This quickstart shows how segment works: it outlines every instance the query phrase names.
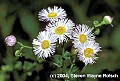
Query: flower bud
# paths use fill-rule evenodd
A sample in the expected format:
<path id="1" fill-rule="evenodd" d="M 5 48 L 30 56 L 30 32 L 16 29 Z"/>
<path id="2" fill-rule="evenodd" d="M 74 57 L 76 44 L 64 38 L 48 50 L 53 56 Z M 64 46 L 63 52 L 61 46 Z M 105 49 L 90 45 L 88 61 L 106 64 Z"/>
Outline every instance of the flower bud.
<path id="1" fill-rule="evenodd" d="M 77 54 L 76 50 L 73 46 L 71 49 L 71 53 L 73 54 Z"/>
<path id="2" fill-rule="evenodd" d="M 113 20 L 114 19 L 110 16 L 104 16 L 103 20 L 105 23 L 106 24 L 111 24 Z"/>
<path id="3" fill-rule="evenodd" d="M 14 46 L 16 42 L 16 37 L 13 35 L 9 35 L 11 36 L 7 36 L 5 39 L 5 43 L 6 41 L 7 46 Z"/>
<path id="4" fill-rule="evenodd" d="M 20 50 L 16 50 L 15 52 L 15 56 L 18 57 L 22 57 L 22 52 L 21 54 Z"/>

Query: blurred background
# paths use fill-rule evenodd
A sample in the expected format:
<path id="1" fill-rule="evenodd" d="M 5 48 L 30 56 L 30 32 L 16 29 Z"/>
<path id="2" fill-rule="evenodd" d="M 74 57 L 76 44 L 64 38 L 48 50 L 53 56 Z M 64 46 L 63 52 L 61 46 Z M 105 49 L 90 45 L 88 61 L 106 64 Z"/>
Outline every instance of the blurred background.
<path id="1" fill-rule="evenodd" d="M 101 27 L 100 28 L 100 34 L 96 36 L 96 40 L 100 45 L 102 48 L 102 52 L 99 53 L 99 60 L 96 61 L 96 64 L 92 65 L 89 65 L 83 68 L 82 69 L 82 73 L 85 74 L 89 73 L 96 74 L 105 74 L 103 73 L 110 74 L 118 74 L 120 78 L 120 25 L 120 0 L 0 0 L 0 81 L 63 81 L 59 79 L 54 80 L 50 79 L 49 74 L 50 71 L 53 70 L 48 63 L 44 62 L 44 60 L 40 60 L 36 58 L 33 53 L 31 49 L 31 51 L 27 49 L 23 50 L 23 57 L 16 57 L 15 54 L 15 50 L 19 49 L 20 47 L 16 45 L 13 47 L 7 47 L 5 44 L 4 40 L 6 36 L 11 35 L 11 34 L 16 36 L 17 40 L 21 42 L 26 45 L 32 46 L 32 40 L 37 36 L 39 31 L 43 31 L 47 23 L 38 21 L 38 15 L 39 11 L 50 6 L 50 7 L 54 6 L 58 6 L 64 8 L 67 14 L 67 17 L 71 19 L 77 24 L 86 24 L 90 26 L 93 26 L 93 21 L 96 20 L 101 21 L 105 15 L 109 15 L 114 18 L 113 19 L 113 27 L 110 25 L 105 25 Z M 85 78 L 81 79 L 79 78 L 75 81 L 119 81 L 119 79 L 117 78 L 101 78 L 97 79 Z M 79 68 L 83 67 L 83 64 L 78 64 Z"/>

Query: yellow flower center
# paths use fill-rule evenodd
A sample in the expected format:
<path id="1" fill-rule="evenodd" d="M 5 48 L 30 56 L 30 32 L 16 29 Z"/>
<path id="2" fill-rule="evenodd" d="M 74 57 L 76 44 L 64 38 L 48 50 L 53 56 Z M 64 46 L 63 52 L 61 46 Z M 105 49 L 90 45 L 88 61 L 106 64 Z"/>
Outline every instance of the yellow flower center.
<path id="1" fill-rule="evenodd" d="M 79 41 L 82 43 L 83 43 L 87 40 L 86 35 L 82 34 L 81 33 L 78 37 Z"/>
<path id="2" fill-rule="evenodd" d="M 43 40 L 45 41 L 42 41 L 41 45 L 42 49 L 46 49 L 49 48 L 50 44 L 51 43 L 47 40 Z"/>
<path id="3" fill-rule="evenodd" d="M 48 17 L 51 18 L 55 18 L 57 15 L 58 14 L 54 12 L 50 12 L 49 14 L 48 12 Z"/>
<path id="4" fill-rule="evenodd" d="M 55 28 L 55 34 L 59 35 L 63 35 L 66 31 L 66 28 L 63 26 L 57 26 L 59 27 Z"/>
<path id="5" fill-rule="evenodd" d="M 86 48 L 84 51 L 84 53 L 85 57 L 90 58 L 91 58 L 91 56 L 94 52 L 94 50 L 90 48 Z"/>

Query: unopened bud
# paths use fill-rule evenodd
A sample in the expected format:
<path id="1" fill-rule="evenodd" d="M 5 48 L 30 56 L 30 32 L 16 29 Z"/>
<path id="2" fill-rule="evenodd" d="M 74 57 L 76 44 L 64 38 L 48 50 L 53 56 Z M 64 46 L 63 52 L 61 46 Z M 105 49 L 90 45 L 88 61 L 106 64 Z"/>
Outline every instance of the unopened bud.
<path id="1" fill-rule="evenodd" d="M 16 42 L 16 37 L 13 35 L 9 35 L 11 36 L 7 36 L 5 39 L 5 43 L 6 41 L 7 46 L 14 46 Z"/>
<path id="2" fill-rule="evenodd" d="M 105 23 L 103 24 L 111 24 L 113 20 L 114 19 L 110 16 L 104 16 L 103 20 Z"/>

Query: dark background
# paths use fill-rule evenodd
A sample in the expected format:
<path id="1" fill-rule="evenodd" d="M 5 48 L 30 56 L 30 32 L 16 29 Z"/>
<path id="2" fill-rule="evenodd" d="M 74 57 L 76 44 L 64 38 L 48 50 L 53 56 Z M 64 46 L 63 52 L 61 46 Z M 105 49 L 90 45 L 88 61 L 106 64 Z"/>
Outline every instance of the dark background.
<path id="1" fill-rule="evenodd" d="M 66 10 L 67 16 L 67 17 L 71 19 L 77 24 L 86 24 L 90 26 L 93 26 L 93 21 L 96 20 L 101 21 L 105 15 L 109 15 L 114 18 L 113 19 L 113 27 L 110 25 L 105 25 L 101 27 L 100 28 L 100 34 L 96 36 L 96 40 L 100 45 L 102 48 L 102 52 L 99 53 L 99 60 L 96 61 L 96 64 L 92 65 L 85 66 L 84 68 L 81 68 L 83 74 L 91 73 L 94 74 L 101 74 L 105 73 L 112 74 L 119 74 L 120 72 L 120 24 L 119 26 L 120 20 L 120 0 L 0 0 L 0 81 L 56 81 L 60 81 L 60 79 L 51 79 L 49 80 L 49 72 L 54 69 L 52 69 L 49 64 L 40 60 L 38 64 L 37 62 L 36 64 L 36 56 L 34 56 L 33 52 L 27 49 L 23 50 L 24 55 L 22 56 L 24 57 L 16 57 L 14 53 L 15 53 L 15 50 L 19 49 L 19 46 L 15 45 L 14 47 L 7 47 L 4 42 L 5 37 L 11 34 L 15 35 L 18 41 L 19 41 L 27 45 L 32 46 L 32 41 L 37 35 L 39 31 L 43 31 L 47 23 L 39 21 L 38 19 L 38 15 L 39 11 L 50 6 L 57 6 L 61 7 Z M 119 81 L 118 78 L 103 78 L 97 79 L 85 78 L 83 79 L 77 79 L 77 81 Z M 82 67 L 85 65 L 81 63 L 77 66 Z M 37 61 L 38 62 L 39 58 Z"/>

